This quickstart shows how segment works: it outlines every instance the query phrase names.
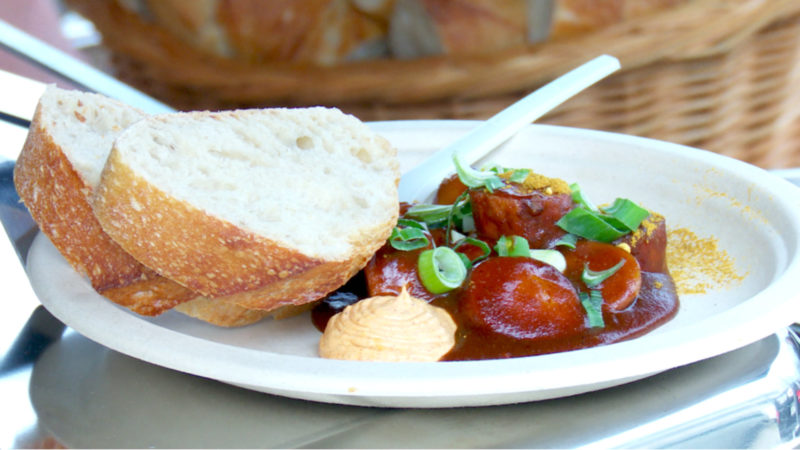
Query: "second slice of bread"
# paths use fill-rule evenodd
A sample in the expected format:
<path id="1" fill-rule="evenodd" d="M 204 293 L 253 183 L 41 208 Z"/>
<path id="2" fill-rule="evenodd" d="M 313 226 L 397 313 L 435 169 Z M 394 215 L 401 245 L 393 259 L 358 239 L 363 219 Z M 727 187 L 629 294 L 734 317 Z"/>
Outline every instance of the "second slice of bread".
<path id="1" fill-rule="evenodd" d="M 14 182 L 20 197 L 43 232 L 73 267 L 87 276 L 94 289 L 115 302 L 143 315 L 156 315 L 198 295 L 179 285 L 163 278 L 137 261 L 105 234 L 93 214 L 90 202 L 113 141 L 124 128 L 146 116 L 130 106 L 101 95 L 57 88 L 50 85 L 40 99 L 25 143 L 15 165 Z"/>
<path id="2" fill-rule="evenodd" d="M 397 185 L 399 174 L 396 152 L 389 143 L 357 119 L 335 109 L 321 108 L 275 109 L 180 113 L 149 117 L 130 126 L 117 138 L 107 162 L 94 201 L 94 210 L 104 230 L 135 258 L 162 275 L 208 297 L 222 297 L 248 308 L 270 309 L 289 304 L 303 304 L 317 299 L 338 287 L 364 266 L 369 258 L 387 239 L 398 215 Z"/>
<path id="3" fill-rule="evenodd" d="M 240 326 L 258 321 L 267 315 L 264 311 L 247 309 L 229 302 L 213 302 L 145 267 L 104 233 L 91 208 L 91 202 L 114 139 L 128 126 L 145 117 L 144 113 L 126 104 L 102 95 L 48 86 L 40 99 L 24 146 L 15 164 L 14 181 L 19 195 L 41 230 L 74 268 L 86 276 L 95 290 L 107 298 L 139 314 L 153 316 L 173 308 L 185 314 L 219 326 Z"/>

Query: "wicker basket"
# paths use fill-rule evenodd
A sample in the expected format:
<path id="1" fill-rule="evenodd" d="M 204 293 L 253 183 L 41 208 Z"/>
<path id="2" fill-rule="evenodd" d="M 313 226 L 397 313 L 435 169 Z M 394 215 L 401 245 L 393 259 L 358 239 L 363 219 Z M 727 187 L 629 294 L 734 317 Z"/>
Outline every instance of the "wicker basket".
<path id="1" fill-rule="evenodd" d="M 707 149 L 769 168 L 800 166 L 800 0 L 695 0 L 677 8 L 580 36 L 503 53 L 460 58 L 438 57 L 415 60 L 382 60 L 323 67 L 276 64 L 257 66 L 209 57 L 176 41 L 164 32 L 115 7 L 113 2 L 71 1 L 75 8 L 95 23 L 112 53 L 115 70 L 122 79 L 180 109 L 224 109 L 236 107 L 318 105 L 336 106 L 365 120 L 472 118 L 487 118 L 531 90 L 599 54 L 608 53 L 620 58 L 624 69 L 565 103 L 539 122 L 613 131 L 656 138 Z"/>

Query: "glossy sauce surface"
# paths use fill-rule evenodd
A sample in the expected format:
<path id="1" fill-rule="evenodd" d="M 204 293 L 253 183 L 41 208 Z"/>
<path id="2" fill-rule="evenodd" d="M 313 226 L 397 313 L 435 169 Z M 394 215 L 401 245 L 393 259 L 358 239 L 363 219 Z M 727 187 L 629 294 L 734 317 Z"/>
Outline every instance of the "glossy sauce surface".
<path id="1" fill-rule="evenodd" d="M 463 312 L 458 306 L 457 295 L 447 299 L 439 299 L 433 302 L 451 311 L 460 327 L 457 333 L 456 345 L 442 360 L 467 360 L 492 359 L 538 355 L 579 349 L 617 342 L 643 335 L 666 322 L 676 314 L 678 309 L 678 299 L 674 285 L 668 275 L 655 273 L 642 273 L 642 290 L 633 305 L 623 311 L 613 311 L 603 307 L 603 317 L 606 325 L 602 328 L 590 328 L 584 323 L 571 334 L 563 334 L 553 338 L 525 339 L 518 339 L 486 329 L 470 326 L 463 316 Z"/>
<path id="2" fill-rule="evenodd" d="M 667 273 L 641 272 L 641 286 L 635 299 L 629 306 L 621 310 L 615 310 L 606 305 L 601 309 L 605 324 L 604 328 L 590 328 L 582 313 L 575 304 L 554 314 L 554 317 L 565 317 L 560 332 L 547 336 L 541 334 L 532 339 L 500 332 L 475 321 L 475 314 L 464 307 L 462 300 L 466 289 L 456 290 L 446 294 L 434 295 L 426 291 L 417 277 L 415 268 L 417 252 L 397 252 L 387 246 L 382 249 L 384 264 L 378 264 L 374 258 L 366 270 L 379 270 L 389 274 L 383 285 L 362 286 L 361 289 L 369 289 L 371 295 L 397 295 L 399 291 L 395 282 L 403 280 L 413 294 L 449 311 L 458 325 L 455 347 L 442 360 L 471 360 L 504 358 L 537 355 L 585 348 L 622 341 L 643 335 L 670 320 L 678 312 L 679 302 L 674 282 Z M 320 303 L 314 310 L 315 324 L 322 331 L 327 318 L 344 308 L 345 304 L 334 299 L 335 304 L 332 308 L 327 299 Z M 580 315 L 580 322 L 573 316 L 577 310 Z M 352 283 L 349 289 L 353 289 L 358 284 Z M 392 257 L 386 255 L 396 253 Z"/>
<path id="3" fill-rule="evenodd" d="M 562 246 L 555 247 L 565 257 L 567 267 L 563 274 L 550 265 L 526 257 L 505 257 L 493 253 L 473 266 L 462 286 L 445 294 L 434 295 L 425 288 L 417 274 L 417 261 L 424 248 L 410 251 L 397 250 L 386 244 L 374 255 L 363 271 L 363 277 L 351 283 L 345 290 L 357 289 L 369 296 L 398 295 L 404 285 L 411 295 L 448 310 L 458 327 L 455 346 L 441 360 L 475 360 L 528 356 L 573 350 L 612 343 L 641 336 L 670 320 L 678 312 L 679 304 L 676 288 L 666 266 L 666 225 L 663 217 L 652 213 L 638 230 L 612 243 L 603 243 L 579 239 L 574 249 Z M 553 248 L 553 242 L 565 233 L 554 223 L 571 207 L 571 199 L 562 193 L 546 193 L 536 190 L 527 191 L 512 185 L 488 195 L 481 191 L 470 192 L 476 229 L 472 237 L 483 240 L 491 249 L 501 235 L 523 235 L 533 248 Z M 602 326 L 591 326 L 580 297 L 594 290 L 602 291 Z M 322 330 L 327 317 L 341 310 L 346 302 L 325 300 L 314 309 L 315 324 Z M 581 276 L 585 268 L 601 272 L 619 264 L 620 268 L 597 285 L 587 286 Z M 443 202 L 451 202 L 463 192 L 463 186 L 451 179 L 444 182 L 439 195 Z M 427 248 L 444 244 L 442 230 L 432 230 L 428 235 L 432 242 Z M 471 260 L 479 254 L 474 248 L 461 248 Z M 405 212 L 408 205 L 401 205 L 401 213 Z"/>

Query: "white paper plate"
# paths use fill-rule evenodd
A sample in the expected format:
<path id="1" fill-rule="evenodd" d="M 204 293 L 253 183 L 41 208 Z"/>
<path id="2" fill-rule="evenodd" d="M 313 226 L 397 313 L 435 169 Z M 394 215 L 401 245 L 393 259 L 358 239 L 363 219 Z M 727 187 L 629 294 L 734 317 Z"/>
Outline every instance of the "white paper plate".
<path id="1" fill-rule="evenodd" d="M 700 237 L 713 237 L 736 263 L 736 270 L 747 278 L 703 295 L 683 296 L 679 314 L 668 324 L 641 338 L 601 347 L 549 355 L 503 360 L 430 363 L 378 363 L 324 360 L 315 356 L 319 335 L 305 315 L 282 321 L 267 321 L 239 329 L 219 329 L 172 312 L 153 319 L 142 318 L 94 294 L 87 281 L 72 270 L 45 237 L 39 235 L 30 250 L 28 272 L 37 295 L 52 314 L 85 336 L 117 351 L 162 366 L 267 393 L 332 403 L 401 407 L 454 407 L 524 402 L 571 395 L 617 385 L 736 349 L 766 336 L 800 318 L 797 283 L 800 278 L 797 241 L 800 234 L 800 188 L 758 168 L 708 152 L 662 142 L 616 134 L 532 124 L 487 159 L 506 166 L 531 168 L 544 174 L 578 182 L 595 202 L 602 203 L 623 195 L 665 215 L 669 227 L 689 228 Z M 404 121 L 371 124 L 399 148 L 404 170 L 474 127 L 475 121 Z"/>

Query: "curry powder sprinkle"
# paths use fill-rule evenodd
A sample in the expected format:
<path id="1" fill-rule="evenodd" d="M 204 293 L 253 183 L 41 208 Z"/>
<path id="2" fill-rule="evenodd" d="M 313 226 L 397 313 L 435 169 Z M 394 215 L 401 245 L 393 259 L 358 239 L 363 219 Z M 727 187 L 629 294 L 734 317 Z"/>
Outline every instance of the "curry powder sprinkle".
<path id="1" fill-rule="evenodd" d="M 703 294 L 710 291 L 726 287 L 743 280 L 746 275 L 738 273 L 733 259 L 724 250 L 719 248 L 717 240 L 713 237 L 701 238 L 690 230 L 683 228 L 669 230 L 668 235 L 668 242 L 666 254 L 668 267 L 676 285 L 679 295 L 696 294 Z"/>
<path id="2" fill-rule="evenodd" d="M 544 192 L 548 195 L 559 194 L 570 194 L 571 190 L 568 183 L 561 179 L 548 177 L 531 171 L 519 185 L 522 188 L 527 192 L 539 191 Z M 508 171 L 498 175 L 503 179 L 507 179 L 512 175 L 513 171 Z"/>

